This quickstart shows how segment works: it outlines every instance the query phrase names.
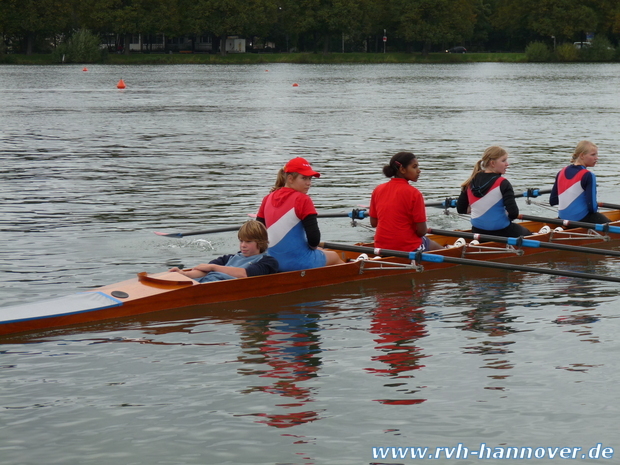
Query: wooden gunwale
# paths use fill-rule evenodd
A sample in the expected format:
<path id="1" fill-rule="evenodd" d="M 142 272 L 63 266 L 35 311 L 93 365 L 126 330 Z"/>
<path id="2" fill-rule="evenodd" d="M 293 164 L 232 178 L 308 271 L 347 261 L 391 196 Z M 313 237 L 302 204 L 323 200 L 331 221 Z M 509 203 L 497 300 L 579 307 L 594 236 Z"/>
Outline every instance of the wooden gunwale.
<path id="1" fill-rule="evenodd" d="M 390 267 L 389 263 L 410 265 L 409 260 L 393 257 L 381 257 L 381 261 L 368 260 L 355 261 L 359 254 L 350 252 L 338 251 L 346 263 L 334 266 L 233 280 L 201 284 L 168 272 L 152 274 L 141 272 L 134 278 L 88 291 L 84 294 L 93 293 L 108 296 L 119 304 L 105 308 L 19 320 L 19 314 L 11 316 L 12 307 L 0 308 L 0 336 L 29 331 L 36 331 L 59 327 L 127 317 L 165 310 L 171 310 L 223 302 L 229 302 L 289 293 L 307 289 L 378 278 L 388 278 L 395 275 L 417 274 L 461 265 L 446 263 L 424 263 L 423 267 Z M 470 245 L 439 250 L 428 253 L 464 258 L 515 263 L 525 260 L 528 256 L 554 251 L 543 248 L 524 248 L 517 251 L 513 247 L 498 243 L 489 242 L 474 246 Z M 539 241 L 569 241 L 575 245 L 608 248 L 620 243 L 620 234 L 610 234 L 606 236 L 594 234 L 583 228 L 566 230 L 561 233 L 554 232 L 553 232 L 528 236 Z M 457 238 L 431 235 L 432 239 L 445 246 L 453 244 Z M 538 231 L 545 224 L 536 222 L 521 222 L 532 231 Z M 620 210 L 606 213 L 616 224 L 620 222 Z M 124 294 L 128 294 L 126 298 L 113 297 Z"/>

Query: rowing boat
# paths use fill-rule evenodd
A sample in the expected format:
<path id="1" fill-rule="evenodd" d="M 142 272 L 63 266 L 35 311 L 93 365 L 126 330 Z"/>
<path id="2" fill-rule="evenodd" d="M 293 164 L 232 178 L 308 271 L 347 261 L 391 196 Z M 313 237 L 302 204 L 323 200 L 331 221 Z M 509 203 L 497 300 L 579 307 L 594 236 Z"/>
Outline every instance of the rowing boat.
<path id="1" fill-rule="evenodd" d="M 423 254 L 433 259 L 423 264 L 411 259 L 416 255 L 386 255 L 368 243 L 353 246 L 327 247 L 338 252 L 346 263 L 334 266 L 200 284 L 178 273 L 165 272 L 152 274 L 141 271 L 132 279 L 64 297 L 33 303 L 0 308 L 0 335 L 42 330 L 97 321 L 122 318 L 165 310 L 179 309 L 194 306 L 243 300 L 350 282 L 409 274 L 430 273 L 461 264 L 493 266 L 516 270 L 544 272 L 537 268 L 520 267 L 513 265 L 528 256 L 553 251 L 543 246 L 532 248 L 494 242 L 471 242 L 455 246 L 456 237 L 432 234 L 430 238 L 447 248 Z M 581 227 L 565 229 L 552 227 L 544 222 L 531 221 L 520 223 L 536 234 L 526 237 L 542 242 L 567 244 L 607 249 L 620 243 L 620 234 L 616 232 L 598 231 Z M 620 211 L 605 212 L 616 229 L 620 224 Z M 593 277 L 582 273 L 555 272 L 564 276 Z M 360 257 L 360 251 L 368 251 L 367 256 Z M 611 281 L 620 279 L 599 277 Z"/>

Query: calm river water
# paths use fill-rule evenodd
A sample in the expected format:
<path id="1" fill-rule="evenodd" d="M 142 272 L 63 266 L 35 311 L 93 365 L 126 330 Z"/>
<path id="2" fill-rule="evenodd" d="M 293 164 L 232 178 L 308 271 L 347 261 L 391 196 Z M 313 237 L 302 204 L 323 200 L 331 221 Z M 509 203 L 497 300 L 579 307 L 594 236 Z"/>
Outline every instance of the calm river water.
<path id="1" fill-rule="evenodd" d="M 83 464 L 324 464 L 417 463 L 412 458 L 373 457 L 372 447 L 480 447 L 582 447 L 620 448 L 618 432 L 620 289 L 616 284 L 526 274 L 456 271 L 433 280 L 400 279 L 334 287 L 286 296 L 159 314 L 0 340 L 0 453 L 2 465 Z M 380 169 L 397 150 L 417 153 L 424 171 L 417 185 L 430 201 L 458 195 L 459 187 L 487 145 L 501 144 L 511 152 L 508 176 L 517 190 L 548 188 L 578 141 L 587 138 L 599 144 L 600 162 L 596 167 L 601 201 L 618 203 L 620 64 L 314 65 L 278 65 L 248 66 L 117 66 L 0 67 L 0 306 L 40 300 L 127 279 L 140 271 L 156 272 L 178 263 L 190 266 L 237 249 L 235 233 L 172 239 L 155 236 L 152 231 L 186 231 L 239 224 L 255 211 L 275 179 L 276 172 L 291 156 L 305 156 L 322 174 L 310 192 L 320 212 L 343 212 L 368 203 L 373 187 L 384 181 Z M 540 264 L 618 275 L 620 261 L 555 254 L 541 259 Z M 353 243 L 372 238 L 364 223 L 352 228 L 346 219 L 322 219 L 323 239 Z M 469 221 L 452 213 L 428 209 L 430 227 L 465 228 Z M 553 216 L 543 199 L 530 205 L 520 200 L 523 213 Z M 558 462 L 547 455 L 536 463 Z M 615 461 L 582 459 L 583 464 Z M 464 464 L 482 461 L 471 454 Z M 122 77 L 128 88 L 115 88 Z"/>

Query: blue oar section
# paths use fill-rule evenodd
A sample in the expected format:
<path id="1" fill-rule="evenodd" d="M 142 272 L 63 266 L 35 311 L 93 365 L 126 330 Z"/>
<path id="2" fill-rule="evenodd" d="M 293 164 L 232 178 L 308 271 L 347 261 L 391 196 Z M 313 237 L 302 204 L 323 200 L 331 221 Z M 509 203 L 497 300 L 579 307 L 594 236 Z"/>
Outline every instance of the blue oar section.
<path id="1" fill-rule="evenodd" d="M 534 240 L 521 238 L 507 238 L 506 244 L 507 242 L 507 244 L 519 247 L 521 246 L 526 247 L 536 248 L 540 248 L 542 245 L 541 241 Z"/>
<path id="2" fill-rule="evenodd" d="M 552 189 L 542 189 L 544 190 L 533 188 L 535 189 L 529 189 L 525 191 L 521 194 L 515 194 L 515 197 L 520 197 L 533 198 L 541 196 L 539 195 L 550 194 L 552 191 Z"/>

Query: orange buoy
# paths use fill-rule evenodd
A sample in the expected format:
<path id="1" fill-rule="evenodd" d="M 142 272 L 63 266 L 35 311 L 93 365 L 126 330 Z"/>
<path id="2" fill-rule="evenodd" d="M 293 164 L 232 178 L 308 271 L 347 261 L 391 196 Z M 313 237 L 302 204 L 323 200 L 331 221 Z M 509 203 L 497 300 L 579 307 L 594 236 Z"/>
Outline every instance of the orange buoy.
<path id="1" fill-rule="evenodd" d="M 83 69 L 84 72 L 88 71 L 88 70 L 85 66 Z"/>
<path id="2" fill-rule="evenodd" d="M 126 87 L 126 86 L 122 78 L 121 78 L 117 84 L 117 88 L 120 89 L 125 89 Z"/>
<path id="3" fill-rule="evenodd" d="M 295 83 L 291 86 L 296 87 L 300 86 L 299 85 L 298 83 Z"/>

